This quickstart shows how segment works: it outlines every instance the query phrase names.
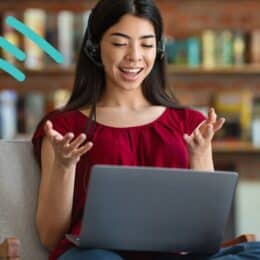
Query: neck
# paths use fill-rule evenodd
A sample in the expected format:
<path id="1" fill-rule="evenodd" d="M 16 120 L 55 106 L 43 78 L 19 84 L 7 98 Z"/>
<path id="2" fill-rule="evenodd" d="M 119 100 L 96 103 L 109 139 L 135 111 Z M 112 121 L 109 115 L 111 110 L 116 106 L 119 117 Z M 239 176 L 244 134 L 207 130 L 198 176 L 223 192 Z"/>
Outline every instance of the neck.
<path id="1" fill-rule="evenodd" d="M 151 106 L 150 102 L 145 98 L 140 88 L 132 90 L 108 91 L 105 91 L 101 98 L 100 99 L 97 105 L 100 107 L 106 107 L 127 109 L 131 109 L 135 110 L 139 108 L 148 107 L 146 106 Z"/>

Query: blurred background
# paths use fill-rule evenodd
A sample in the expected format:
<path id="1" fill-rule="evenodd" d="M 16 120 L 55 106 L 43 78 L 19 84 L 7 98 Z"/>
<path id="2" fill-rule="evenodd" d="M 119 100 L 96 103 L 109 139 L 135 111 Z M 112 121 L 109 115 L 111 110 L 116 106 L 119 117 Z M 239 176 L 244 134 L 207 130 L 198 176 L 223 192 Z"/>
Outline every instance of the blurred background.
<path id="1" fill-rule="evenodd" d="M 254 233 L 260 238 L 260 93 L 260 0 L 156 0 L 162 13 L 165 29 L 168 90 L 176 95 L 180 102 L 206 113 L 208 108 L 214 106 L 218 114 L 226 118 L 225 126 L 216 136 L 213 144 L 215 168 L 219 170 L 234 170 L 238 172 L 240 177 L 235 198 L 225 234 L 226 240 L 242 233 Z M 69 96 L 73 85 L 75 64 L 83 35 L 86 28 L 91 7 L 95 4 L 96 0 L 18 0 L 0 0 L 0 35 L 21 49 L 25 51 L 27 57 L 25 62 L 19 62 L 3 48 L 0 49 L 1 57 L 17 67 L 26 74 L 26 80 L 22 82 L 17 81 L 4 71 L 0 69 L 0 139 L 29 139 L 39 120 L 48 112 L 65 104 Z M 64 64 L 58 65 L 33 43 L 5 24 L 5 18 L 9 15 L 13 16 L 25 23 L 54 46 L 61 51 L 65 58 Z"/>

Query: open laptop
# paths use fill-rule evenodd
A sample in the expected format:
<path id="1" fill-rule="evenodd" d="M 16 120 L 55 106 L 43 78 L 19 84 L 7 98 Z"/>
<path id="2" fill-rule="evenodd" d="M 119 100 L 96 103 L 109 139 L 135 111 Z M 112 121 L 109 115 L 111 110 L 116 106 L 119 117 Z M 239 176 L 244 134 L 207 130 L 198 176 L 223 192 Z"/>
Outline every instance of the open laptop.
<path id="1" fill-rule="evenodd" d="M 96 165 L 92 167 L 80 236 L 66 235 L 66 237 L 78 247 L 87 248 L 97 248 L 119 250 L 168 252 L 190 252 L 196 254 L 208 254 L 216 252 L 219 248 L 230 209 L 238 177 L 238 173 L 223 171 L 207 172 L 181 169 L 150 167 Z"/>

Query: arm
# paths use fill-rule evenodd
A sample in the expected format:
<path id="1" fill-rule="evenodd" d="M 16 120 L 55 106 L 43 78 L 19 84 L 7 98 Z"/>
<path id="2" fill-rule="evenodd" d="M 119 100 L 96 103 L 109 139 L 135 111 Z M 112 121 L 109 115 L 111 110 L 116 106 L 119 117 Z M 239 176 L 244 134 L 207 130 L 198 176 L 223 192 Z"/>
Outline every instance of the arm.
<path id="1" fill-rule="evenodd" d="M 45 137 L 42 144 L 41 159 L 42 170 L 41 173 L 41 179 L 39 191 L 38 205 L 36 217 L 36 222 L 42 244 L 50 250 L 52 250 L 68 229 L 70 225 L 71 217 L 73 194 L 75 174 L 75 167 L 67 168 L 63 167 L 56 162 L 55 161 L 53 148 L 49 140 Z"/>
<path id="2" fill-rule="evenodd" d="M 200 170 L 210 171 L 214 171 L 214 163 L 213 161 L 212 146 L 210 142 L 208 149 L 204 152 L 206 153 L 202 155 L 190 155 L 190 167 L 191 169 Z"/>
<path id="3" fill-rule="evenodd" d="M 71 219 L 74 187 L 75 177 L 76 165 L 82 155 L 92 147 L 92 143 L 89 142 L 84 145 L 80 146 L 85 139 L 84 135 L 80 135 L 72 141 L 74 136 L 72 133 L 68 133 L 64 136 L 63 136 L 52 128 L 52 124 L 49 120 L 45 126 L 46 137 L 43 139 L 41 153 L 41 163 L 42 167 L 41 174 L 42 174 L 40 183 L 38 205 L 36 217 L 36 223 L 42 243 L 50 250 L 54 248 L 70 227 Z"/>
<path id="4" fill-rule="evenodd" d="M 184 134 L 184 139 L 187 145 L 189 153 L 190 161 L 190 168 L 193 169 L 199 170 L 214 171 L 214 166 L 212 152 L 212 140 L 216 132 L 224 125 L 225 119 L 223 118 L 218 119 L 214 109 L 210 108 L 208 114 L 208 118 L 200 124 L 196 128 L 191 135 Z"/>

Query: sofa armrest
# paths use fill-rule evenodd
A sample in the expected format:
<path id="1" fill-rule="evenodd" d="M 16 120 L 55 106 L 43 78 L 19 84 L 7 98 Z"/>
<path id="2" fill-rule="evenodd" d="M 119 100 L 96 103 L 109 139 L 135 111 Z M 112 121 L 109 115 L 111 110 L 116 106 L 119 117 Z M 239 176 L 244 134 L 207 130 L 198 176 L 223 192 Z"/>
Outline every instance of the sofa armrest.
<path id="1" fill-rule="evenodd" d="M 8 237 L 10 238 L 6 238 L 0 245 L 0 259 L 2 260 L 6 259 L 11 260 L 18 260 L 21 258 L 19 257 L 20 241 L 15 237 Z"/>
<path id="2" fill-rule="evenodd" d="M 0 244 L 0 260 L 8 259 L 11 260 L 18 260 L 21 258 L 19 257 L 20 241 L 15 237 L 12 237 L 5 239 L 3 243 Z M 256 241 L 256 235 L 252 234 L 244 234 L 232 239 L 234 240 L 227 241 L 221 244 L 221 247 L 227 247 L 235 245 L 240 243 L 247 242 L 251 242 Z"/>
<path id="3" fill-rule="evenodd" d="M 234 240 L 227 241 L 221 244 L 221 247 L 227 247 L 235 245 L 240 243 L 247 242 L 252 242 L 256 241 L 256 235 L 252 234 L 244 234 L 242 235 L 241 235 L 233 239 Z"/>

